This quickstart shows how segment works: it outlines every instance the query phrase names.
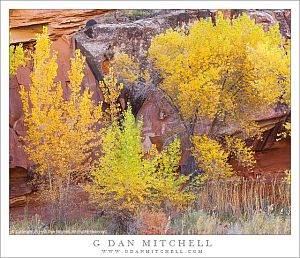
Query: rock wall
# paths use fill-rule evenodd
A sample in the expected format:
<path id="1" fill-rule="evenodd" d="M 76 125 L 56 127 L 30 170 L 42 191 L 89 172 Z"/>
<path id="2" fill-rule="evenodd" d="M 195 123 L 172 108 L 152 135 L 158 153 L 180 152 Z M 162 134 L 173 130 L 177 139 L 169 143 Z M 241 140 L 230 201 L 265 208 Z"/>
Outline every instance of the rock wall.
<path id="1" fill-rule="evenodd" d="M 65 35 L 72 36 L 72 34 L 76 32 L 85 25 L 87 21 L 95 17 L 103 14 L 109 11 L 104 9 L 98 10 L 76 10 L 78 9 L 70 10 L 29 10 L 31 9 L 25 10 L 11 9 L 9 14 L 10 30 L 10 42 L 13 43 L 23 42 L 28 42 L 35 41 L 36 37 L 36 33 L 40 33 L 43 26 L 48 26 L 50 36 L 52 40 L 56 40 L 61 37 Z"/>
<path id="2" fill-rule="evenodd" d="M 68 94 L 68 83 L 67 72 L 70 68 L 69 59 L 72 55 L 75 48 L 80 48 L 82 52 L 87 58 L 83 87 L 89 86 L 94 93 L 93 97 L 95 101 L 103 100 L 103 96 L 97 85 L 98 81 L 102 79 L 107 70 L 109 62 L 113 55 L 113 47 L 116 47 L 140 59 L 144 50 L 148 49 L 151 37 L 166 30 L 167 28 L 180 26 L 199 19 L 212 17 L 213 21 L 217 19 L 217 10 L 209 10 L 143 10 L 139 11 L 129 10 L 116 11 L 98 10 L 10 10 L 10 23 L 11 43 L 17 43 L 22 42 L 29 50 L 34 51 L 35 34 L 41 32 L 42 26 L 47 25 L 49 28 L 50 36 L 53 41 L 52 49 L 58 51 L 58 74 L 56 80 L 61 81 L 65 94 Z M 9 84 L 10 112 L 9 120 L 10 138 L 10 176 L 11 200 L 11 206 L 26 204 L 26 196 L 30 193 L 31 189 L 26 183 L 31 164 L 21 147 L 24 143 L 19 139 L 25 132 L 21 100 L 19 95 L 20 85 L 24 85 L 27 89 L 31 83 L 29 76 L 33 66 L 29 62 L 26 67 L 19 67 L 16 76 L 11 76 Z M 144 119 L 143 136 L 145 149 L 149 149 L 155 143 L 160 150 L 167 143 L 175 132 L 183 135 L 184 131 L 176 113 L 159 92 L 146 90 L 141 88 L 135 95 L 133 100 L 137 115 L 143 115 Z M 279 22 L 282 35 L 290 38 L 290 31 L 291 19 L 289 10 L 222 10 L 225 17 L 233 19 L 245 12 L 266 28 Z M 284 110 L 274 110 L 257 118 L 266 131 L 264 141 L 253 143 L 259 151 L 271 146 L 278 130 L 287 116 Z M 181 162 L 182 167 L 188 162 L 189 152 L 184 152 Z"/>

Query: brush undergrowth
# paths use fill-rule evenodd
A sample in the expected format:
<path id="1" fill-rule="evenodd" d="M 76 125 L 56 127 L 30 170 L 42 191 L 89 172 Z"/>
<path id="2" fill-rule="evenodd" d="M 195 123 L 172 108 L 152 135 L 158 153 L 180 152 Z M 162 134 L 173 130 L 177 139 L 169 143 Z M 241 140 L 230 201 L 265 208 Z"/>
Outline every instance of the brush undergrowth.
<path id="1" fill-rule="evenodd" d="M 215 181 L 205 183 L 198 195 L 196 205 L 182 213 L 178 213 L 168 214 L 162 210 L 157 211 L 153 210 L 146 210 L 140 213 L 133 224 L 136 227 L 135 234 L 247 234 L 291 234 L 291 221 L 290 184 L 283 180 L 273 181 L 268 183 L 261 180 L 233 180 L 231 181 Z M 42 221 L 40 215 L 36 215 L 29 219 L 26 215 L 22 221 L 10 222 L 10 234 L 110 234 L 109 226 L 111 221 L 105 217 L 83 218 L 78 220 L 59 222 L 51 221 L 46 223 Z M 132 234 L 132 232 L 123 232 L 123 234 Z"/>

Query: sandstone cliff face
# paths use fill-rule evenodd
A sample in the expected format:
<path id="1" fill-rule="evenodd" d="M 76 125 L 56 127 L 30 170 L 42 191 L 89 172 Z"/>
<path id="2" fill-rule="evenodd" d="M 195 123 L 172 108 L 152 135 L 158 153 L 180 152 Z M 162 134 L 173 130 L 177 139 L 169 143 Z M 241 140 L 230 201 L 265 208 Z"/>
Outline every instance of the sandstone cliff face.
<path id="1" fill-rule="evenodd" d="M 148 49 L 151 37 L 166 30 L 167 28 L 174 27 L 192 22 L 201 18 L 208 18 L 217 19 L 217 10 L 157 10 L 136 12 L 132 11 L 119 11 L 109 12 L 105 10 L 10 10 L 10 21 L 11 43 L 21 42 L 30 49 L 34 49 L 35 34 L 41 32 L 42 26 L 47 24 L 53 42 L 52 49 L 58 51 L 58 74 L 56 80 L 61 81 L 65 94 L 68 94 L 68 83 L 67 72 L 70 68 L 69 59 L 75 48 L 79 48 L 87 58 L 83 87 L 89 86 L 94 93 L 93 97 L 95 101 L 103 100 L 103 96 L 97 85 L 97 81 L 101 80 L 106 72 L 109 61 L 113 56 L 113 47 L 117 47 L 139 59 L 143 58 L 142 52 Z M 24 143 L 19 139 L 25 132 L 21 100 L 18 92 L 21 84 L 28 88 L 30 84 L 30 73 L 33 65 L 29 62 L 26 67 L 18 68 L 17 75 L 10 78 L 10 114 L 9 118 L 10 134 L 10 177 L 11 189 L 12 205 L 25 203 L 26 198 L 22 197 L 30 193 L 31 188 L 20 187 L 27 179 L 27 172 L 31 165 L 21 147 Z M 145 149 L 149 149 L 153 143 L 160 149 L 168 142 L 174 133 L 184 135 L 184 130 L 179 121 L 177 114 L 164 98 L 162 94 L 154 89 L 150 90 L 141 88 L 134 95 L 132 100 L 137 115 L 143 115 L 144 119 L 143 136 Z M 290 10 L 223 10 L 224 16 L 233 19 L 245 12 L 266 28 L 279 22 L 282 35 L 290 38 Z M 266 132 L 263 142 L 257 142 L 253 143 L 259 151 L 272 144 L 277 132 L 287 115 L 284 110 L 274 110 L 257 118 L 259 122 Z M 188 162 L 189 152 L 184 152 L 181 162 L 182 167 Z M 186 140 L 183 135 L 183 144 Z"/>
<path id="2" fill-rule="evenodd" d="M 101 15 L 109 11 L 104 9 L 98 10 L 26 10 L 10 9 L 10 23 L 11 43 L 20 42 L 26 42 L 35 41 L 36 37 L 36 33 L 40 33 L 43 26 L 48 26 L 51 39 L 56 40 L 65 34 L 70 36 L 84 26 L 88 20 L 93 18 L 93 17 Z"/>

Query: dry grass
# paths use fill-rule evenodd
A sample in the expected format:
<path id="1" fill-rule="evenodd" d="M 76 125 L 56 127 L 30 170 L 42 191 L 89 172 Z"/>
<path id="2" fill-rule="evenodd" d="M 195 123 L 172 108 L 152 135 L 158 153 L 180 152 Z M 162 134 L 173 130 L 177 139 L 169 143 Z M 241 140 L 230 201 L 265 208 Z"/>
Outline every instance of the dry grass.
<path id="1" fill-rule="evenodd" d="M 225 214 L 237 216 L 252 214 L 256 211 L 263 211 L 268 213 L 273 212 L 277 213 L 280 212 L 288 212 L 291 204 L 291 197 L 290 184 L 283 180 L 275 180 L 271 182 L 267 182 L 262 180 L 246 179 L 238 179 L 240 180 L 220 181 L 214 181 L 208 182 L 202 187 L 197 200 L 197 210 L 202 210 L 211 213 Z"/>
<path id="2" fill-rule="evenodd" d="M 87 235 L 94 234 L 106 234 L 107 222 L 106 220 L 100 217 L 88 218 L 84 218 L 77 220 L 71 221 L 59 222 L 52 221 L 48 223 L 43 222 L 37 213 L 35 216 L 29 219 L 25 217 L 23 220 L 15 222 L 10 222 L 10 234 L 27 235 L 53 234 L 57 235 L 62 234 L 89 234 Z"/>
<path id="3" fill-rule="evenodd" d="M 291 199 L 290 184 L 285 180 L 276 180 L 271 182 L 267 182 L 262 180 L 252 180 L 241 179 L 239 180 L 206 182 L 203 186 L 198 197 L 195 210 L 187 212 L 180 217 L 172 221 L 171 230 L 177 234 L 290 234 L 291 230 L 290 220 L 291 204 Z"/>
<path id="4" fill-rule="evenodd" d="M 269 214 L 263 211 L 255 212 L 250 216 L 244 217 L 239 217 L 233 216 L 226 219 L 218 214 L 209 214 L 203 211 L 196 211 L 198 212 L 188 213 L 182 217 L 175 220 L 171 226 L 171 232 L 175 232 L 172 234 L 194 234 L 204 235 L 206 234 L 210 235 L 241 234 L 252 234 L 261 235 L 259 234 L 270 235 L 276 234 L 285 235 L 291 233 L 290 215 L 272 214 L 274 213 Z"/>
<path id="5" fill-rule="evenodd" d="M 286 180 L 267 182 L 260 180 L 244 180 L 218 181 L 207 182 L 202 188 L 198 195 L 196 206 L 182 214 L 171 214 L 171 217 L 162 211 L 143 211 L 134 223 L 136 230 L 123 232 L 125 234 L 290 234 L 291 230 L 290 218 L 291 204 L 290 184 Z M 109 228 L 110 222 L 101 217 L 95 218 L 85 218 L 75 221 L 66 221 L 62 223 L 57 223 L 51 222 L 47 224 L 43 223 L 38 215 L 30 219 L 26 218 L 22 221 L 14 222 L 10 224 L 10 234 L 107 234 L 111 231 Z"/>

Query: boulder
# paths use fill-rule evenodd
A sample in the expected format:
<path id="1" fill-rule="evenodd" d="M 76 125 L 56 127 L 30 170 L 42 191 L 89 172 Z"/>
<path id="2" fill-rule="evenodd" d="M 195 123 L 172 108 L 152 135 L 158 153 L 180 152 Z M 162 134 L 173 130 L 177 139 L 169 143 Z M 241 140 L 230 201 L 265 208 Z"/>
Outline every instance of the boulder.
<path id="1" fill-rule="evenodd" d="M 268 30 L 270 26 L 274 26 L 277 22 L 279 22 L 280 30 L 281 34 L 287 38 L 290 38 L 291 36 L 290 32 L 291 28 L 290 23 L 290 16 L 286 10 L 251 10 L 246 13 L 250 16 L 249 17 L 254 19 L 257 24 L 263 25 L 266 30 Z"/>
<path id="2" fill-rule="evenodd" d="M 20 138 L 20 134 L 19 136 L 16 132 L 21 130 L 14 130 L 14 129 L 10 127 L 9 130 L 9 164 L 10 168 L 21 167 L 25 169 L 29 168 L 31 164 L 27 156 L 22 147 L 23 146 L 23 142 Z M 19 123 L 23 123 L 21 119 L 21 122 L 19 119 Z M 24 129 L 21 131 L 22 132 L 24 132 Z"/>
<path id="3" fill-rule="evenodd" d="M 152 92 L 154 93 L 149 95 L 142 106 L 137 115 L 139 117 L 143 117 L 143 126 L 142 131 L 144 139 L 144 150 L 149 151 L 154 143 L 158 149 L 158 150 L 162 150 L 165 144 L 170 142 L 175 134 L 179 135 L 185 132 L 184 126 L 181 123 L 178 114 L 174 109 L 171 104 L 167 101 L 163 95 L 158 92 Z"/>

